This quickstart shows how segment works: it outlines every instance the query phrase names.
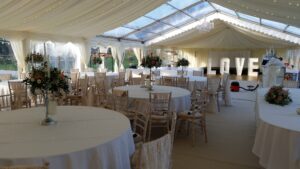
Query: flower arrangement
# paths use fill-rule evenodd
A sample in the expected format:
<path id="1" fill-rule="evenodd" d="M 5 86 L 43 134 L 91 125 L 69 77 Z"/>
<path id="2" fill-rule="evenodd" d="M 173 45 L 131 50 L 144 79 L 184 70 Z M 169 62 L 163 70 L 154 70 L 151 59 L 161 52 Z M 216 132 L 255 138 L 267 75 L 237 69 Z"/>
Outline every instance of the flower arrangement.
<path id="1" fill-rule="evenodd" d="M 102 64 L 102 60 L 101 57 L 97 56 L 99 57 L 93 57 L 92 62 L 94 64 Z"/>
<path id="2" fill-rule="evenodd" d="M 291 98 L 290 98 L 288 90 L 284 90 L 282 86 L 274 86 L 272 87 L 271 87 L 267 93 L 266 92 L 265 99 L 266 101 L 271 104 L 274 104 L 283 106 L 288 104 L 293 101 L 292 100 Z"/>
<path id="3" fill-rule="evenodd" d="M 42 54 L 38 53 L 32 53 L 28 54 L 25 58 L 25 62 L 28 63 L 32 62 L 36 63 L 40 63 L 44 61 L 44 58 Z"/>
<path id="4" fill-rule="evenodd" d="M 65 93 L 69 92 L 68 80 L 69 78 L 68 77 L 64 75 L 64 72 L 56 68 L 52 68 L 48 69 L 47 62 L 44 62 L 41 67 L 34 68 L 33 66 L 31 73 L 30 71 L 30 76 L 24 79 L 23 82 L 30 86 L 30 89 L 33 94 L 36 94 L 36 91 L 39 90 L 43 92 L 43 95 L 46 91 L 50 91 L 53 96 L 61 96 Z"/>
<path id="5" fill-rule="evenodd" d="M 177 67 L 182 66 L 188 66 L 189 65 L 189 61 L 187 59 L 183 58 L 181 59 L 179 59 L 176 64 Z"/>
<path id="6" fill-rule="evenodd" d="M 147 56 L 144 58 L 142 60 L 141 66 L 150 68 L 155 67 L 160 67 L 162 63 L 162 59 L 161 61 L 160 57 L 156 56 L 154 56 L 150 55 L 152 56 Z"/>

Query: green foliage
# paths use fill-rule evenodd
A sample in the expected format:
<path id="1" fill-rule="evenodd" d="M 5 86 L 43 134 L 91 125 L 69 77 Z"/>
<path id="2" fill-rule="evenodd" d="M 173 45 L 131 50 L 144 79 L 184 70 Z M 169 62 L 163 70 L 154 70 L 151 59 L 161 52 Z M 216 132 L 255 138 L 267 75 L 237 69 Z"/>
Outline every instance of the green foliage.
<path id="1" fill-rule="evenodd" d="M 0 59 L 0 70 L 17 70 L 17 65 L 16 61 L 12 59 L 12 56 L 5 56 L 5 57 Z"/>
<path id="2" fill-rule="evenodd" d="M 28 54 L 25 58 L 25 62 L 27 63 L 32 62 L 36 63 L 40 63 L 44 61 L 44 56 L 42 54 L 38 53 L 32 53 Z"/>
<path id="3" fill-rule="evenodd" d="M 127 50 L 126 49 L 124 58 L 123 62 L 124 68 L 137 67 L 138 65 L 138 61 L 133 51 L 134 50 Z"/>
<path id="4" fill-rule="evenodd" d="M 189 61 L 187 59 L 183 58 L 181 59 L 179 59 L 176 64 L 177 67 L 182 66 L 188 66 L 189 65 Z"/>
<path id="5" fill-rule="evenodd" d="M 107 57 L 104 59 L 105 69 L 106 67 L 108 71 L 114 71 L 114 62 L 115 62 L 113 58 L 111 57 Z"/>
<path id="6" fill-rule="evenodd" d="M 142 59 L 142 61 L 141 66 L 150 68 L 155 67 L 160 67 L 162 63 L 162 61 L 159 56 L 146 56 L 146 57 Z"/>

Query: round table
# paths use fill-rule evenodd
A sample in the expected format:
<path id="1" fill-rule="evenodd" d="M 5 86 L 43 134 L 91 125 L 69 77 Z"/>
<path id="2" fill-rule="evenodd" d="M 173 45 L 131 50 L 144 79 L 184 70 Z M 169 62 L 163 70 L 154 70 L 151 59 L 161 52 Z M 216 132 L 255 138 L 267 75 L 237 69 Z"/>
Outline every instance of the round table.
<path id="1" fill-rule="evenodd" d="M 254 146 L 253 147 L 253 153 L 259 157 L 259 162 L 264 168 L 269 169 L 300 169 L 300 115 L 297 116 L 296 109 L 300 107 L 300 89 L 289 89 L 289 92 L 293 101 L 293 102 L 285 106 L 281 106 L 267 103 L 264 97 L 269 88 L 257 89 L 256 109 L 257 127 Z"/>
<path id="2" fill-rule="evenodd" d="M 191 92 L 187 90 L 182 88 L 166 86 L 154 85 L 152 91 L 148 91 L 147 89 L 142 87 L 139 85 L 130 85 L 126 86 L 122 86 L 114 88 L 116 89 L 123 90 L 128 90 L 129 95 L 129 99 L 134 100 L 138 100 L 138 101 L 133 103 L 139 103 L 138 105 L 134 105 L 136 109 L 141 111 L 145 110 L 144 103 L 149 101 L 149 93 L 152 92 L 172 92 L 170 110 L 176 112 L 180 112 L 189 110 L 191 105 L 191 99 L 190 101 Z"/>
<path id="3" fill-rule="evenodd" d="M 59 123 L 52 126 L 41 126 L 40 123 L 44 116 L 45 107 L 25 109 L 4 112 L 0 112 L 0 166 L 4 165 L 35 164 L 41 164 L 44 160 L 50 163 L 50 168 L 61 169 L 105 168 L 113 168 L 117 169 L 121 168 L 130 169 L 130 157 L 134 151 L 134 144 L 129 120 L 123 115 L 117 112 L 101 108 L 74 106 L 58 106 L 57 109 L 58 114 L 54 117 Z"/>

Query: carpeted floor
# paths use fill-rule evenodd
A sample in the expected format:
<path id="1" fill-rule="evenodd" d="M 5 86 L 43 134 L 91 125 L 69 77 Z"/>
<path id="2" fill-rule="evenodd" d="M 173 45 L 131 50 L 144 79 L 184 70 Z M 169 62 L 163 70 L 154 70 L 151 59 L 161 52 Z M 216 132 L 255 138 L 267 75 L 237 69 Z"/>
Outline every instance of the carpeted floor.
<path id="1" fill-rule="evenodd" d="M 255 119 L 254 114 L 255 92 L 250 92 L 242 91 L 238 93 L 231 93 L 232 99 L 232 106 L 227 107 L 223 105 L 221 107 L 221 111 L 217 114 L 208 114 L 207 118 L 208 138 L 208 143 L 205 145 L 202 134 L 198 136 L 197 144 L 193 147 L 191 138 L 178 134 L 175 139 L 173 154 L 173 168 L 176 169 L 260 169 L 257 157 L 252 154 L 252 147 L 254 142 L 255 132 Z"/>

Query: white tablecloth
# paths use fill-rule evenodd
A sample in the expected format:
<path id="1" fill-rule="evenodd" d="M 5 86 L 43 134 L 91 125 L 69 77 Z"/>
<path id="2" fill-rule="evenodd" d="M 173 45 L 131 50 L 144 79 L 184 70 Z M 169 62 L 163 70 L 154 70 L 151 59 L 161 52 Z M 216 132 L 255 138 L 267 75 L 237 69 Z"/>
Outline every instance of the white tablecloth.
<path id="1" fill-rule="evenodd" d="M 189 91 L 185 89 L 175 87 L 163 86 L 154 85 L 152 91 L 149 91 L 145 88 L 140 87 L 142 86 L 136 85 L 128 85 L 130 86 L 125 86 L 117 87 L 114 89 L 127 90 L 128 90 L 130 100 L 131 99 L 138 99 L 140 104 L 138 105 L 134 105 L 137 109 L 142 111 L 146 108 L 143 106 L 145 102 L 149 101 L 149 92 L 172 92 L 171 104 L 170 107 L 171 111 L 178 112 L 189 110 L 191 105 L 190 95 L 191 95 L 190 91 Z"/>
<path id="2" fill-rule="evenodd" d="M 0 165 L 17 164 L 40 164 L 45 160 L 49 162 L 51 169 L 99 169 L 97 168 L 111 169 L 130 168 L 130 157 L 134 151 L 134 146 L 130 124 L 129 120 L 120 113 L 105 109 L 89 107 L 78 107 L 64 106 L 58 108 L 58 113 L 55 118 L 58 122 L 58 125 L 48 126 L 41 126 L 40 123 L 44 116 L 44 107 L 39 108 L 23 109 L 13 111 L 1 112 L 0 115 Z"/>
<path id="3" fill-rule="evenodd" d="M 254 146 L 253 147 L 253 152 L 259 157 L 259 161 L 262 166 L 267 169 L 300 169 L 300 115 L 297 115 L 296 109 L 300 107 L 300 89 L 289 89 L 293 102 L 288 105 L 284 106 L 280 106 L 267 103 L 264 99 L 264 95 L 269 90 L 265 88 L 263 89 L 258 89 L 257 93 L 256 108 L 257 128 Z"/>

